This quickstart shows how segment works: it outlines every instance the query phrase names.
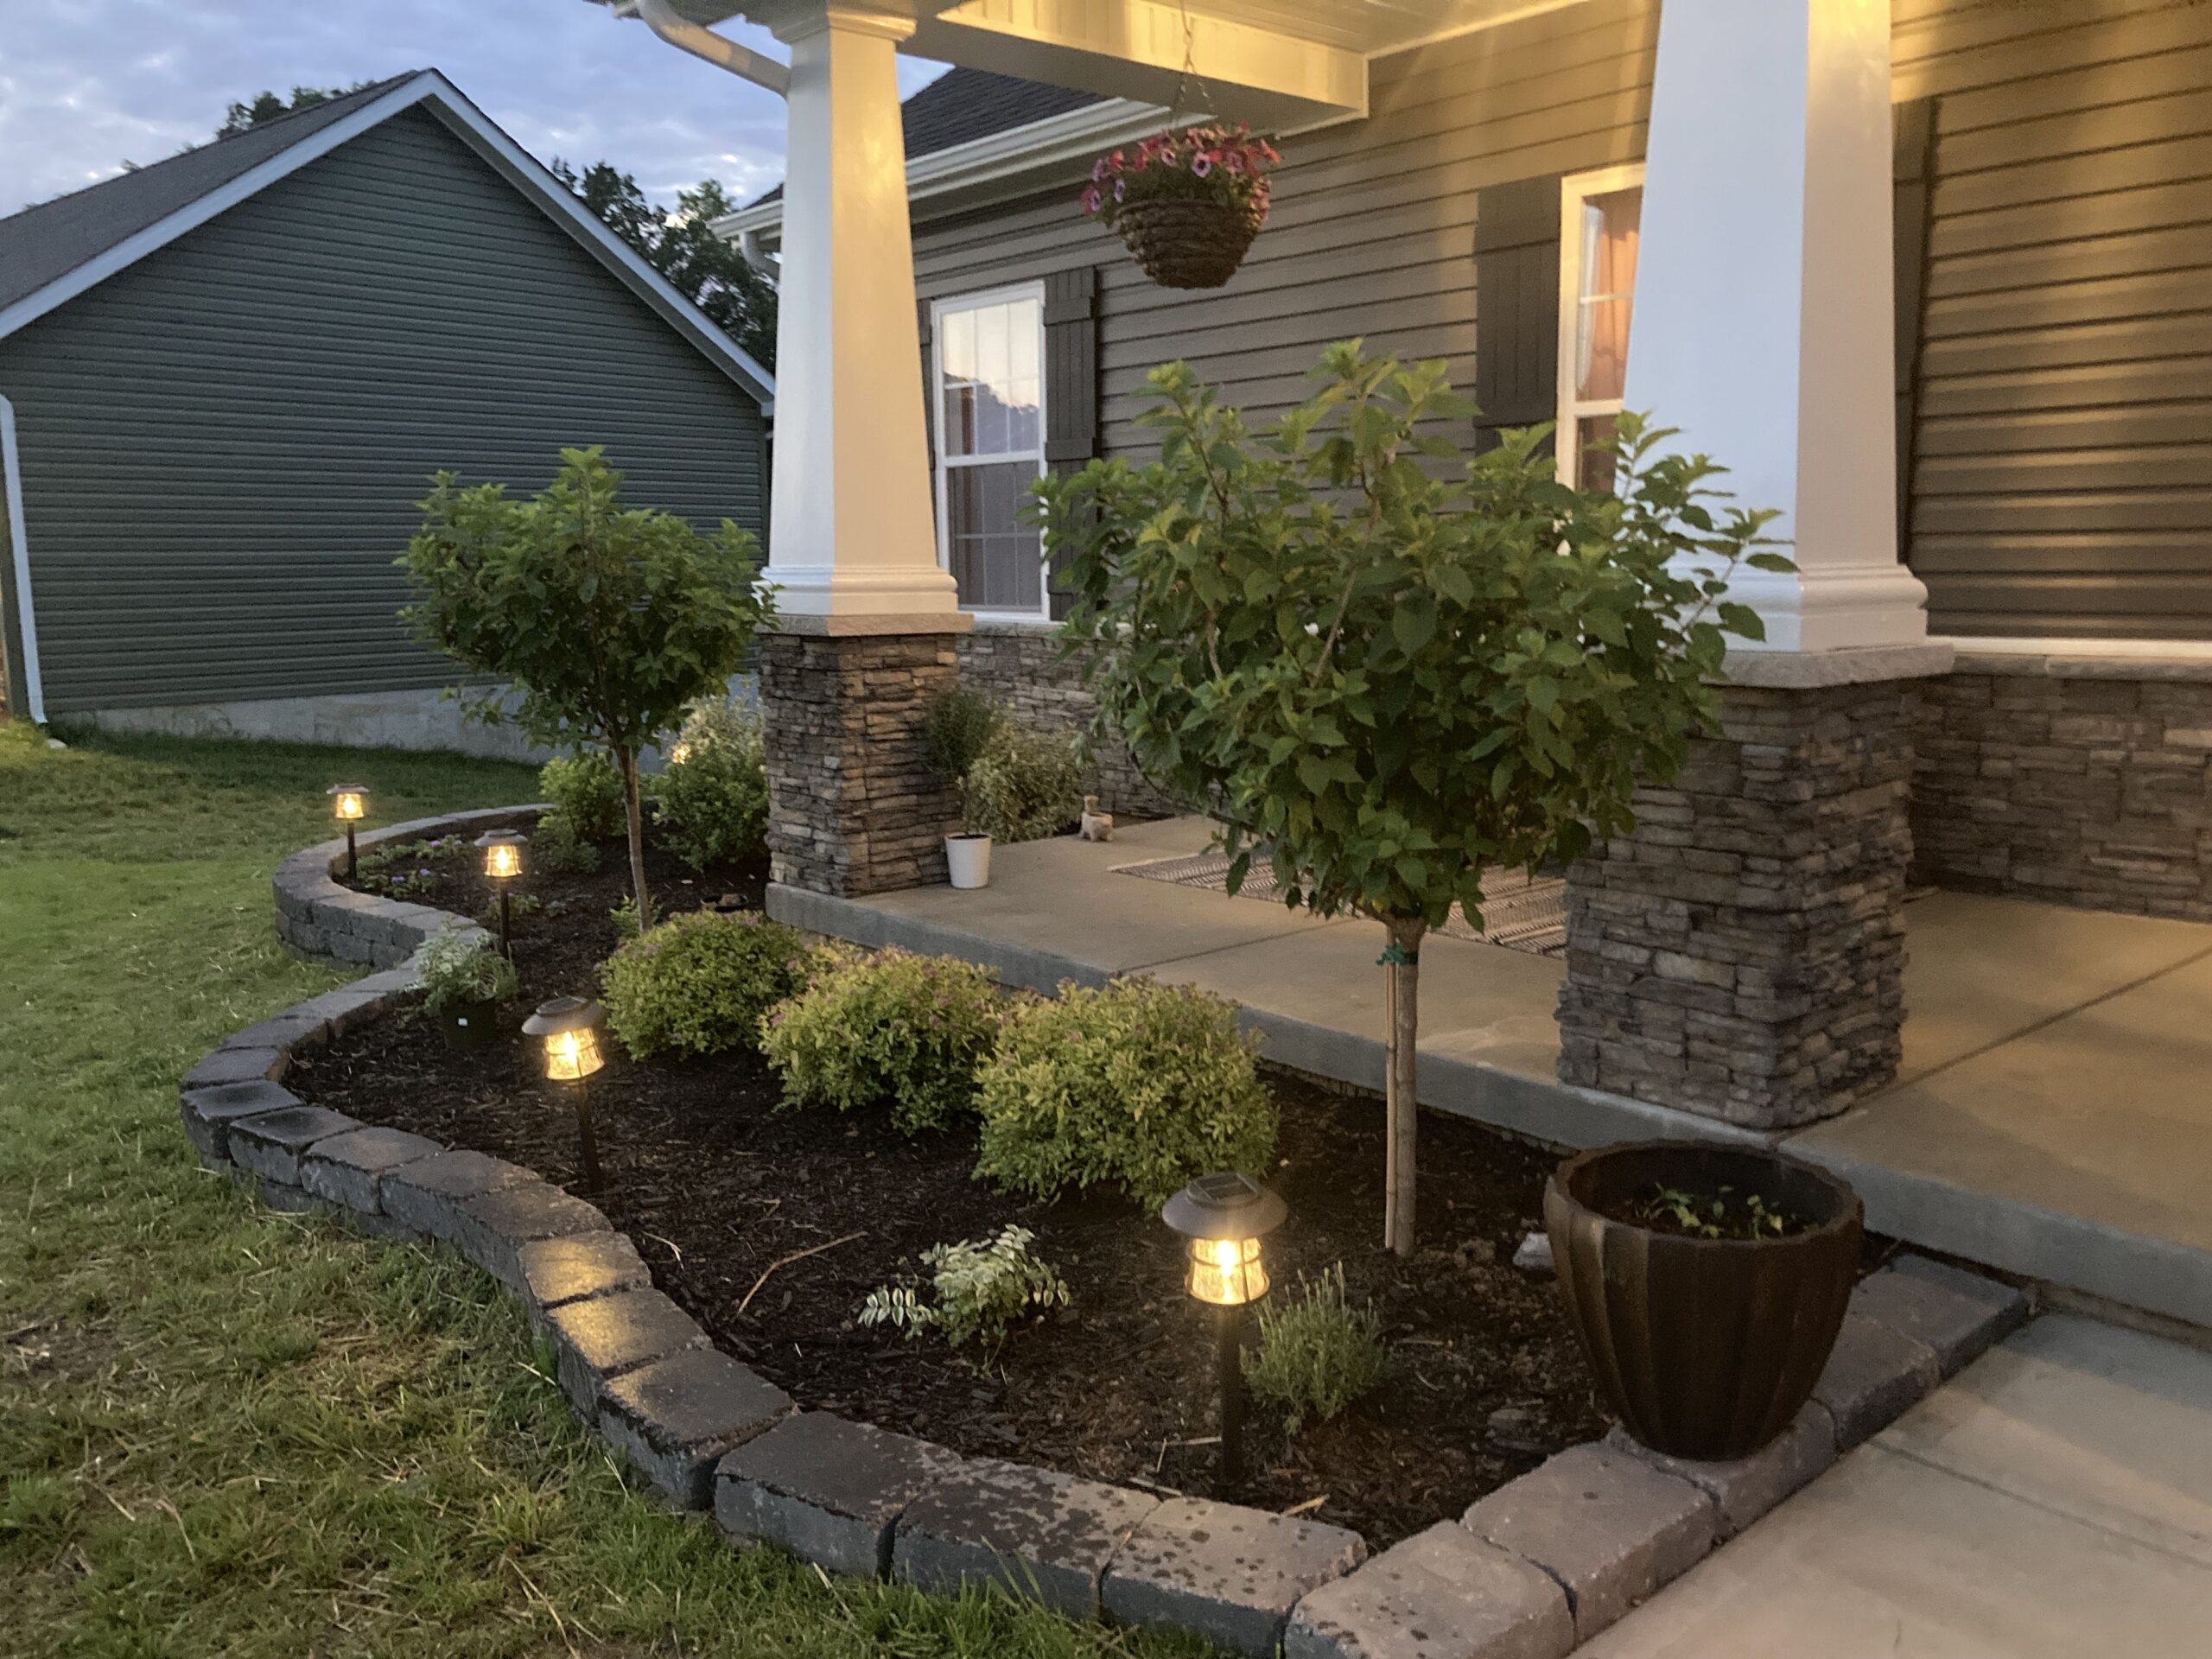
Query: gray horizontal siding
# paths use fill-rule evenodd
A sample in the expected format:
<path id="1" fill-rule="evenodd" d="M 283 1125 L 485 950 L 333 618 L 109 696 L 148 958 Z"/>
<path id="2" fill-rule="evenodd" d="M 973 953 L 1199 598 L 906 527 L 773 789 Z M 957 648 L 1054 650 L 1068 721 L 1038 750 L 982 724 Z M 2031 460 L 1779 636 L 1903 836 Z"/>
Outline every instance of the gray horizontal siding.
<path id="1" fill-rule="evenodd" d="M 0 344 L 0 390 L 16 404 L 48 708 L 55 715 L 105 708 L 419 688 L 448 682 L 453 665 L 413 645 L 394 616 L 406 593 L 397 569 L 431 473 L 444 467 L 528 494 L 548 480 L 562 446 L 605 443 L 632 504 L 667 508 L 709 530 L 727 516 L 760 531 L 766 491 L 763 423 L 751 399 L 426 112 L 408 112 L 327 156 Z"/>

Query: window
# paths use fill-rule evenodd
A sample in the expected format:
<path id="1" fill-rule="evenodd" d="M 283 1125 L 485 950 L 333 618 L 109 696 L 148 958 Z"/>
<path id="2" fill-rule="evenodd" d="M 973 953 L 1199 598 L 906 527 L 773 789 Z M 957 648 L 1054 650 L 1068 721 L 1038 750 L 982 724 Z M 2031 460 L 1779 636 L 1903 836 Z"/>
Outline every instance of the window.
<path id="1" fill-rule="evenodd" d="M 1586 454 L 1586 446 L 1611 438 L 1622 407 L 1641 216 L 1642 168 L 1631 166 L 1571 177 L 1563 181 L 1557 452 L 1562 480 L 1588 487 L 1611 488 L 1613 481 L 1611 458 Z"/>
<path id="2" fill-rule="evenodd" d="M 933 394 L 938 442 L 937 489 L 941 561 L 955 577 L 961 605 L 973 612 L 1042 618 L 1047 614 L 1040 531 L 1019 516 L 1028 486 L 1044 471 L 1043 301 L 1041 286 L 942 300 L 932 306 Z"/>

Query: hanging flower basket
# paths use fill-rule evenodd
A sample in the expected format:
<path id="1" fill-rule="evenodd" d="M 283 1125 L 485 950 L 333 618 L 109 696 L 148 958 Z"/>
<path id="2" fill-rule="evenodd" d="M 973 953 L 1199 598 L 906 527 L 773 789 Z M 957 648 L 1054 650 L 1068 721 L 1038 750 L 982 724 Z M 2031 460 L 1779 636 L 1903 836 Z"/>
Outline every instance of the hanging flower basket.
<path id="1" fill-rule="evenodd" d="M 1233 275 L 1267 219 L 1271 194 L 1268 172 L 1281 158 L 1274 146 L 1239 126 L 1214 125 L 1169 131 L 1145 140 L 1132 153 L 1119 149 L 1097 160 L 1079 199 L 1085 212 L 1116 231 L 1150 279 L 1161 286 L 1179 289 L 1217 289 Z"/>

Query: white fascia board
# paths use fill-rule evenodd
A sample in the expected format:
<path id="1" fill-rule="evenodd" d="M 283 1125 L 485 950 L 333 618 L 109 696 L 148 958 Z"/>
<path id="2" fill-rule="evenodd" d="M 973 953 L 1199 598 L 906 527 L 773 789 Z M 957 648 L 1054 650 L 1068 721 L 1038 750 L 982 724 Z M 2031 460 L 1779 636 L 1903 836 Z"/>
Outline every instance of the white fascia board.
<path id="1" fill-rule="evenodd" d="M 439 73 L 427 71 L 131 236 L 0 311 L 0 340 L 278 181 L 410 108 L 423 105 L 581 243 L 694 345 L 772 411 L 774 378 L 601 223 L 576 197 L 496 126 Z"/>
<path id="2" fill-rule="evenodd" d="M 933 198 L 1002 185 L 1006 196 L 1020 194 L 1019 186 L 1064 162 L 1088 159 L 1097 149 L 1149 135 L 1158 130 L 1166 113 L 1160 107 L 1125 99 L 1109 99 L 928 154 L 909 162 L 906 169 L 909 204 L 921 204 Z M 781 198 L 735 211 L 711 223 L 712 231 L 730 240 L 750 232 L 772 246 L 779 240 L 784 204 Z"/>

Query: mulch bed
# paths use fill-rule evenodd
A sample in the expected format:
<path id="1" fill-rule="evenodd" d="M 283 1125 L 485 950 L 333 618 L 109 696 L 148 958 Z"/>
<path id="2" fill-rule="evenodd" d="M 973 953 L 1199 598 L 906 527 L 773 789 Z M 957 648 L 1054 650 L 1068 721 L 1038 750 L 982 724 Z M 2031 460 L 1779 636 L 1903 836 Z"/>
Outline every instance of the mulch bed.
<path id="1" fill-rule="evenodd" d="M 810 1407 L 835 1410 L 978 1454 L 1009 1457 L 1103 1479 L 1312 1512 L 1385 1545 L 1445 1517 L 1564 1446 L 1602 1433 L 1607 1423 L 1553 1286 L 1510 1265 L 1517 1241 L 1539 1224 L 1541 1186 L 1554 1160 L 1460 1120 L 1426 1112 L 1421 1123 L 1424 1250 L 1407 1262 L 1378 1248 L 1382 1213 L 1382 1104 L 1282 1071 L 1267 1077 L 1282 1114 L 1274 1184 L 1292 1212 L 1268 1249 L 1279 1287 L 1342 1262 L 1353 1301 L 1371 1300 L 1381 1316 L 1394 1367 L 1383 1388 L 1338 1419 L 1289 1436 L 1272 1412 L 1255 1403 L 1247 1429 L 1248 1478 L 1230 1491 L 1215 1480 L 1212 1316 L 1181 1294 L 1179 1240 L 1124 1200 L 1102 1198 L 1044 1205 L 1002 1196 L 972 1179 L 972 1131 L 906 1140 L 883 1114 L 779 1110 L 777 1082 L 755 1057 L 639 1065 L 613 1046 L 592 1096 L 607 1187 L 598 1203 L 650 1261 L 660 1286 L 734 1353 Z M 535 1047 L 515 1036 L 476 1053 L 448 1051 L 434 1019 L 412 1007 L 302 1058 L 286 1083 L 313 1103 L 512 1159 L 572 1188 L 577 1182 L 572 1115 L 538 1077 Z M 1015 1332 L 990 1370 L 937 1341 L 855 1324 L 862 1300 L 937 1243 L 987 1235 L 1010 1221 L 1027 1226 L 1071 1287 L 1072 1306 Z M 592 968 L 616 943 L 607 911 L 625 892 L 618 842 L 596 876 L 536 882 L 545 909 L 516 921 L 523 995 L 507 1022 L 547 995 L 596 990 Z M 662 903 L 680 909 L 733 893 L 758 902 L 762 871 L 683 872 L 653 859 Z M 457 848 L 429 862 L 457 868 L 408 897 L 461 911 L 481 909 L 473 857 Z"/>

